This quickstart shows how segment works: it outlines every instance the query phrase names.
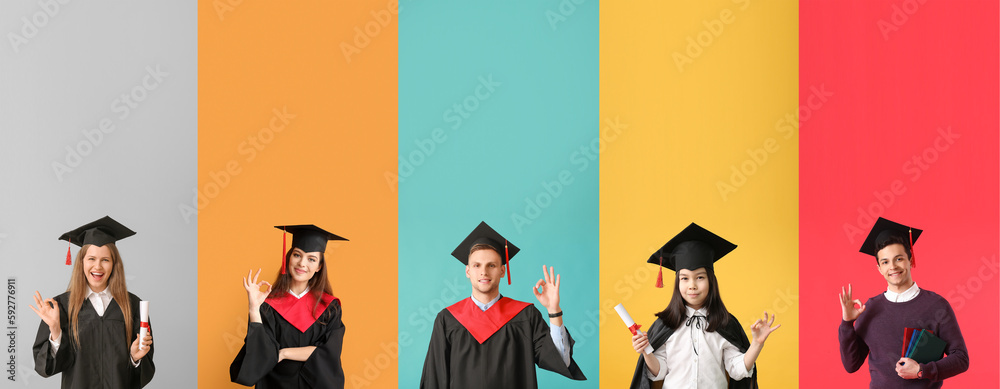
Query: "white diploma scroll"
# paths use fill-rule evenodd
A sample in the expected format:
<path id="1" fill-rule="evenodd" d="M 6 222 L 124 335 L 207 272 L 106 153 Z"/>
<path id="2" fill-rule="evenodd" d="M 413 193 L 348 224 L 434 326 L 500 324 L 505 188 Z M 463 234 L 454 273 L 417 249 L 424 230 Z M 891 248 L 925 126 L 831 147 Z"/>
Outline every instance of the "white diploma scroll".
<path id="1" fill-rule="evenodd" d="M 146 347 L 143 342 L 143 338 L 144 339 L 148 333 L 149 327 L 148 321 L 149 301 L 140 301 L 139 305 L 141 325 L 139 335 L 140 344 L 139 346 L 143 351 Z"/>
<path id="2" fill-rule="evenodd" d="M 639 326 L 634 321 L 623 305 L 624 304 L 619 304 L 614 308 L 625 324 L 629 329 L 633 335 L 637 334 Z M 647 354 L 652 354 L 654 350 L 651 345 L 647 345 L 643 351 Z"/>

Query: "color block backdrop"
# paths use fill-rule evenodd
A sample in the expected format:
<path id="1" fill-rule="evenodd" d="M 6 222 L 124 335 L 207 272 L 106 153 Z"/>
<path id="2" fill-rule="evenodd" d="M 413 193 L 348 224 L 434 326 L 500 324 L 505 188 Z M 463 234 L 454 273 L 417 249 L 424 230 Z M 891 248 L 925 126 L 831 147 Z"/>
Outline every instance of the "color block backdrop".
<path id="1" fill-rule="evenodd" d="M 627 387 L 639 357 L 631 345 L 631 335 L 612 308 L 622 302 L 637 321 L 647 329 L 670 300 L 675 272 L 664 269 L 664 289 L 654 288 L 658 266 L 644 263 L 655 250 L 693 221 L 737 244 L 738 248 L 715 265 L 723 301 L 746 330 L 765 311 L 775 314 L 782 327 L 770 336 L 757 362 L 760 387 L 794 387 L 798 381 L 798 290 L 797 227 L 798 219 L 797 58 L 797 6 L 795 2 L 724 1 L 700 2 L 604 2 L 601 8 L 601 132 L 606 148 L 600 155 L 601 276 L 600 281 L 602 387 Z"/>
<path id="2" fill-rule="evenodd" d="M 487 222 L 523 250 L 512 262 L 513 285 L 501 284 L 500 293 L 513 299 L 537 303 L 530 289 L 541 276 L 541 265 L 552 265 L 562 278 L 561 305 L 568 330 L 576 341 L 574 356 L 589 381 L 572 381 L 549 371 L 539 370 L 539 387 L 594 388 L 599 380 L 597 312 L 598 214 L 598 164 L 592 148 L 598 138 L 598 3 L 590 2 L 562 10 L 557 3 L 476 3 L 449 1 L 406 4 L 400 18 L 399 73 L 399 147 L 398 168 L 386 183 L 399 191 L 399 324 L 402 349 L 399 371 L 400 388 L 418 386 L 434 319 L 440 310 L 471 295 L 471 285 L 464 275 L 464 266 L 449 254 L 481 220 Z"/>
<path id="3" fill-rule="evenodd" d="M 857 252 L 875 219 L 881 216 L 925 230 L 915 245 L 917 264 L 912 273 L 917 285 L 946 297 L 955 311 L 969 350 L 970 370 L 944 382 L 946 387 L 996 387 L 998 358 L 998 221 L 998 6 L 994 1 L 933 2 L 902 1 L 852 2 L 803 2 L 800 14 L 800 112 L 802 125 L 800 210 L 802 310 L 801 381 L 802 387 L 860 387 L 870 382 L 867 363 L 855 374 L 846 373 L 839 359 L 837 328 L 842 319 L 837 295 L 842 285 L 853 284 L 854 297 L 864 301 L 885 291 L 886 285 L 872 257 Z"/>
<path id="4" fill-rule="evenodd" d="M 34 371 L 32 348 L 41 319 L 30 308 L 35 290 L 48 299 L 66 291 L 72 267 L 65 264 L 68 243 L 56 239 L 65 232 L 108 215 L 137 232 L 135 236 L 117 242 L 129 291 L 150 303 L 150 321 L 154 334 L 154 361 L 157 371 L 149 388 L 195 387 L 195 377 L 176 373 L 196 370 L 197 330 L 197 289 L 192 286 L 196 276 L 197 228 L 176 214 L 176 205 L 189 199 L 197 180 L 197 21 L 194 1 L 106 3 L 56 1 L 0 2 L 0 154 L 0 274 L 4 283 L 5 315 L 0 388 L 60 388 L 61 376 L 44 378 Z M 80 247 L 72 246 L 74 258 Z"/>
<path id="5" fill-rule="evenodd" d="M 328 244 L 326 259 L 333 291 L 342 300 L 346 330 L 342 359 L 348 387 L 397 388 L 396 194 L 384 185 L 383 172 L 395 170 L 397 74 L 396 4 L 380 1 L 294 4 L 243 2 L 230 7 L 227 2 L 203 2 L 199 6 L 199 178 L 195 208 L 198 215 L 186 214 L 199 225 L 198 269 L 198 380 L 200 388 L 240 387 L 229 383 L 229 365 L 242 345 L 247 323 L 247 297 L 241 283 L 248 270 L 263 268 L 262 278 L 273 282 L 281 265 L 282 233 L 272 226 L 283 224 L 315 224 L 351 240 Z"/>

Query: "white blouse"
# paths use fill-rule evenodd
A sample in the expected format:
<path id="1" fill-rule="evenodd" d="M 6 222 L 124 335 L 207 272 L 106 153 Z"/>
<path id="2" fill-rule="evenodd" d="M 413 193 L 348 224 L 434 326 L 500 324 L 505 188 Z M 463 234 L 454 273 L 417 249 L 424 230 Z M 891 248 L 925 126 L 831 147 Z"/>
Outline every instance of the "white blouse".
<path id="1" fill-rule="evenodd" d="M 728 388 L 727 374 L 736 381 L 752 376 L 753 369 L 747 370 L 743 359 L 744 355 L 736 346 L 728 342 L 717 332 L 706 332 L 708 311 L 704 308 L 696 310 L 686 306 L 688 319 L 680 326 L 664 344 L 654 351 L 653 355 L 659 363 L 659 374 L 654 375 L 646 368 L 647 377 L 654 381 L 664 381 L 664 387 L 677 388 Z"/>

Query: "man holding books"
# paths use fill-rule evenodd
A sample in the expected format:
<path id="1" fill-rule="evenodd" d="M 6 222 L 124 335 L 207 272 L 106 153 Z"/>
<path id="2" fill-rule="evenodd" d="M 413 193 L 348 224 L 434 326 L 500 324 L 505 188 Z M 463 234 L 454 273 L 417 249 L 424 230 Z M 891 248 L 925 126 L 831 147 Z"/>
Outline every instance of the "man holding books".
<path id="1" fill-rule="evenodd" d="M 911 270 L 914 266 L 913 244 L 923 232 L 879 217 L 859 251 L 875 256 L 877 268 L 887 282 L 887 291 L 871 298 L 863 305 L 859 299 L 853 299 L 850 285 L 840 293 L 843 321 L 839 327 L 840 352 L 843 365 L 850 374 L 857 371 L 868 358 L 872 388 L 941 388 L 943 380 L 966 371 L 969 365 L 967 348 L 954 312 L 946 299 L 931 291 L 920 289 L 912 279 Z"/>

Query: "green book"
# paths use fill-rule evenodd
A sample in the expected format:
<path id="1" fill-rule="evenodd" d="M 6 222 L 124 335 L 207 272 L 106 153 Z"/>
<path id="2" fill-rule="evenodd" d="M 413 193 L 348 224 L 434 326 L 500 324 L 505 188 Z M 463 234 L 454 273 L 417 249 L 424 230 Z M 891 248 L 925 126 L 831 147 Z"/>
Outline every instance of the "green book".
<path id="1" fill-rule="evenodd" d="M 939 360 L 943 357 L 944 351 L 947 343 L 929 331 L 920 331 L 919 337 L 909 353 L 908 357 L 920 363 L 926 363 Z"/>

